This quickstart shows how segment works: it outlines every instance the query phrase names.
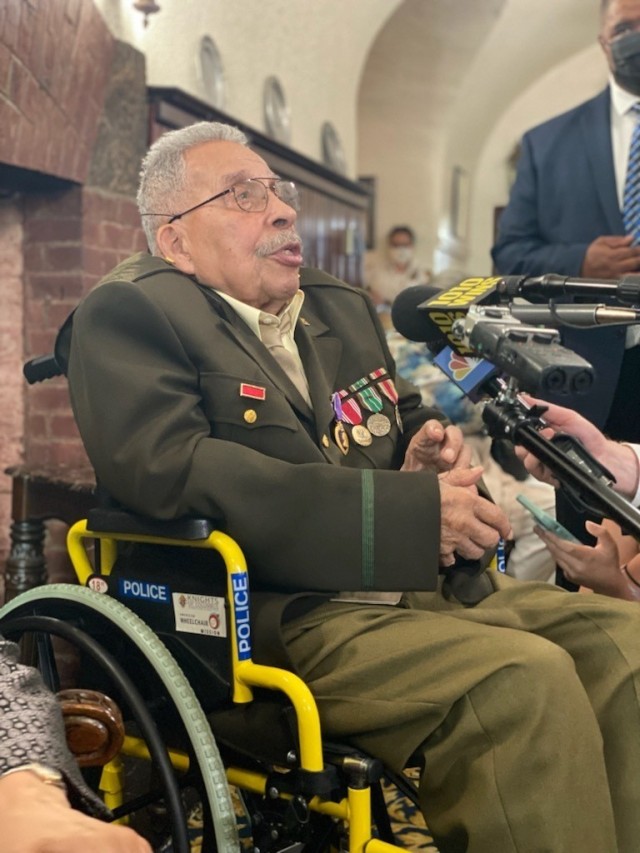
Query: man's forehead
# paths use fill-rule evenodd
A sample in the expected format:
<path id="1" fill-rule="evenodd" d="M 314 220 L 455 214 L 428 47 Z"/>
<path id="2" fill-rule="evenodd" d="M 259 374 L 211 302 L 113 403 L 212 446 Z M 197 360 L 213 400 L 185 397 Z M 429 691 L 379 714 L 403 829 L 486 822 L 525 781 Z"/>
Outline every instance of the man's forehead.
<path id="1" fill-rule="evenodd" d="M 604 26 L 607 30 L 617 26 L 625 22 L 637 22 L 640 18 L 640 0 L 611 0 L 604 17 Z"/>
<path id="2" fill-rule="evenodd" d="M 252 177 L 265 177 L 273 174 L 263 158 L 246 146 L 237 143 L 224 140 L 214 140 L 194 147 L 186 153 L 186 157 L 188 168 L 206 172 L 214 176 L 216 180 L 227 182 Z"/>

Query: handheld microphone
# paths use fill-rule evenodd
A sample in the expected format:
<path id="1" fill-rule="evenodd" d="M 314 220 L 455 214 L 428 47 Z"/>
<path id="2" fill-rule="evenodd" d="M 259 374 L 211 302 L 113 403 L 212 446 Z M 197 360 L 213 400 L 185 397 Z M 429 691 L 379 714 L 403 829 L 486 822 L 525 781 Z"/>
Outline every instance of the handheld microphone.
<path id="1" fill-rule="evenodd" d="M 452 332 L 453 324 L 465 316 L 471 306 L 497 303 L 501 300 L 497 285 L 502 279 L 498 277 L 481 278 L 477 277 L 467 279 L 447 290 L 434 292 L 432 287 L 421 285 L 414 286 L 401 292 L 392 305 L 392 321 L 396 330 L 411 340 L 428 343 L 429 348 L 449 345 L 461 355 L 473 355 L 472 350 Z"/>

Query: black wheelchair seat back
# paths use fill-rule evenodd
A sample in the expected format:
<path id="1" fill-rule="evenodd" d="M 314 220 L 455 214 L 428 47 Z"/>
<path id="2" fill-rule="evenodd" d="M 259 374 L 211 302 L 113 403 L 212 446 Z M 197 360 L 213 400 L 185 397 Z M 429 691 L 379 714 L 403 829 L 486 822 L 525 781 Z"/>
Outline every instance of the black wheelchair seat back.
<path id="1" fill-rule="evenodd" d="M 103 589 L 138 615 L 162 640 L 180 665 L 206 713 L 231 703 L 230 621 L 225 598 L 226 576 L 221 558 L 216 552 L 136 543 L 123 546 L 109 577 L 101 575 L 98 582 Z"/>

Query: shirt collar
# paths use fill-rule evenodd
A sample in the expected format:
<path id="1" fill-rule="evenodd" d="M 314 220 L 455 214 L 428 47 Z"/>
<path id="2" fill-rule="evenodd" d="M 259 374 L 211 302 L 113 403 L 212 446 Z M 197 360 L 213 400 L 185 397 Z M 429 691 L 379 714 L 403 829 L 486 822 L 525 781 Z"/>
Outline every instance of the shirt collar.
<path id="1" fill-rule="evenodd" d="M 265 312 L 253 306 L 251 306 L 217 289 L 216 293 L 227 302 L 230 306 L 251 329 L 258 338 L 261 339 L 260 322 L 260 318 L 265 315 Z M 290 301 L 281 311 L 281 315 L 288 312 L 290 316 L 291 324 L 291 335 L 293 335 L 298 318 L 301 311 L 305 296 L 303 291 L 300 288 L 294 295 Z"/>
<path id="2" fill-rule="evenodd" d="M 611 75 L 609 81 L 612 105 L 618 115 L 621 116 L 625 115 L 639 100 L 638 96 L 631 93 L 621 87 Z"/>

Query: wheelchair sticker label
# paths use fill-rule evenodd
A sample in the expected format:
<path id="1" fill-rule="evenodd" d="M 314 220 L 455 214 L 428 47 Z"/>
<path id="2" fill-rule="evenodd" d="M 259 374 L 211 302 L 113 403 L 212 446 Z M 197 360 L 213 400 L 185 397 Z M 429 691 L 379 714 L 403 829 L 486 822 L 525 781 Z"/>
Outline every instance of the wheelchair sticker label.
<path id="1" fill-rule="evenodd" d="M 167 585 L 122 578 L 118 580 L 119 592 L 122 597 L 143 600 L 152 601 L 165 604 L 169 604 L 169 599 L 170 591 Z"/>
<path id="2" fill-rule="evenodd" d="M 251 635 L 249 611 L 249 598 L 248 577 L 246 573 L 242 572 L 233 572 L 231 577 L 233 592 L 235 615 L 236 634 L 238 657 L 240 661 L 250 659 L 252 651 L 251 646 Z"/>
<path id="3" fill-rule="evenodd" d="M 225 602 L 223 597 L 210 596 L 179 592 L 172 595 L 176 631 L 219 637 L 227 637 Z"/>

